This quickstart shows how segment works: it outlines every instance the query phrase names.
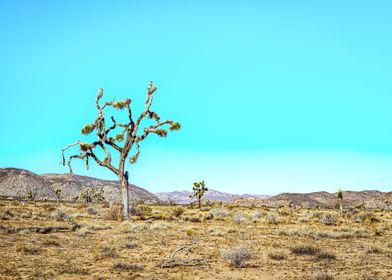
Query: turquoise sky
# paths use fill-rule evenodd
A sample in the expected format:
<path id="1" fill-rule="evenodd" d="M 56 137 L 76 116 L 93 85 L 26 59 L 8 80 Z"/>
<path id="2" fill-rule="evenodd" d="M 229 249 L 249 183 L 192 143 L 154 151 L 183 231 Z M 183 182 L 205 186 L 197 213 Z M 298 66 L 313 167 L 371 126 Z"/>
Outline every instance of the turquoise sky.
<path id="1" fill-rule="evenodd" d="M 80 127 L 96 118 L 94 103 L 98 87 L 104 87 L 106 99 L 131 97 L 136 112 L 142 110 L 148 81 L 153 79 L 158 88 L 153 107 L 162 117 L 180 121 L 184 129 L 163 139 L 153 136 L 144 142 L 139 162 L 130 168 L 131 182 L 154 192 L 191 188 L 193 181 L 205 179 L 208 187 L 228 192 L 270 194 L 289 191 L 294 192 L 376 189 L 392 191 L 392 36 L 392 1 L 149 1 L 1 1 L 0 6 L 0 167 L 26 168 L 38 173 L 67 172 L 67 168 L 59 165 L 61 148 L 74 141 L 87 139 L 80 134 Z M 95 165 L 88 171 L 75 162 L 75 173 L 104 178 L 115 178 L 109 172 Z"/>

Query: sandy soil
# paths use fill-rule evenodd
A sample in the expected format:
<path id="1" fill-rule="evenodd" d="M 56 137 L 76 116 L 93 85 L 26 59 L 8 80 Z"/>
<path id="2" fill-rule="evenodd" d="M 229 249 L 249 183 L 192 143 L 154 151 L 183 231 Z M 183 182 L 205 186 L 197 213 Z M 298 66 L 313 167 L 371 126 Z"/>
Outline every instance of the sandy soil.
<path id="1" fill-rule="evenodd" d="M 24 205 L 20 202 L 0 201 L 0 279 L 321 279 L 392 279 L 392 212 L 369 210 L 351 210 L 342 215 L 336 210 L 298 209 L 289 208 L 269 209 L 252 207 L 244 208 L 231 205 L 209 205 L 200 210 L 179 206 L 151 206 L 141 205 L 133 208 L 133 221 L 121 221 L 120 207 L 101 204 L 92 205 L 40 202 L 29 202 Z M 240 262 L 237 268 L 232 262 Z"/>

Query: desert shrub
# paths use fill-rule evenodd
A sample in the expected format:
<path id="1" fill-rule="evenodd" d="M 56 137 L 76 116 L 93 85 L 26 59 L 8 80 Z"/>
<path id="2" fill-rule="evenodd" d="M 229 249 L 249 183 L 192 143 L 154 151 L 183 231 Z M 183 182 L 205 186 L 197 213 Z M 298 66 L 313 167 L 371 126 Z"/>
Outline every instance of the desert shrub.
<path id="1" fill-rule="evenodd" d="M 244 224 L 248 222 L 249 220 L 249 216 L 247 214 L 241 213 L 235 213 L 233 216 L 233 222 L 237 224 Z"/>
<path id="2" fill-rule="evenodd" d="M 265 222 L 268 224 L 278 224 L 279 222 L 278 216 L 277 215 L 272 213 L 268 213 L 265 218 Z"/>
<path id="3" fill-rule="evenodd" d="M 109 247 L 102 247 L 100 253 L 101 253 L 101 257 L 104 258 L 114 258 L 118 257 L 118 255 L 114 249 Z"/>
<path id="4" fill-rule="evenodd" d="M 320 260 L 335 260 L 336 258 L 337 257 L 333 254 L 327 251 L 319 251 L 316 256 L 317 259 Z"/>
<path id="5" fill-rule="evenodd" d="M 109 220 L 118 221 L 123 219 L 122 210 L 122 205 L 112 204 L 106 213 L 105 212 L 104 219 Z"/>
<path id="6" fill-rule="evenodd" d="M 305 213 L 301 214 L 298 218 L 298 222 L 303 223 L 308 223 L 312 218 L 312 216 L 308 213 Z"/>
<path id="7" fill-rule="evenodd" d="M 290 251 L 295 254 L 298 255 L 317 255 L 320 251 L 321 250 L 317 247 L 313 245 L 307 244 L 298 244 L 290 248 Z"/>
<path id="8" fill-rule="evenodd" d="M 42 204 L 42 208 L 43 208 L 45 212 L 50 212 L 56 210 L 57 208 L 52 204 L 44 203 L 46 204 Z"/>
<path id="9" fill-rule="evenodd" d="M 52 239 L 49 239 L 42 242 L 44 243 L 41 243 L 45 246 L 53 246 L 58 247 L 62 245 L 56 240 Z"/>
<path id="10" fill-rule="evenodd" d="M 252 222 L 253 221 L 256 221 L 260 219 L 261 217 L 261 212 L 257 211 L 253 213 L 251 217 Z"/>
<path id="11" fill-rule="evenodd" d="M 332 274 L 328 272 L 319 272 L 314 275 L 313 274 L 312 280 L 333 280 L 334 278 L 333 274 Z"/>
<path id="12" fill-rule="evenodd" d="M 78 204 L 76 205 L 76 209 L 77 209 L 81 211 L 86 211 L 87 207 L 87 205 L 83 204 Z"/>
<path id="13" fill-rule="evenodd" d="M 113 269 L 117 270 L 128 271 L 139 271 L 143 270 L 143 267 L 139 265 L 135 264 L 130 264 L 119 262 L 120 263 L 116 263 L 113 265 Z"/>
<path id="14" fill-rule="evenodd" d="M 90 230 L 96 231 L 101 230 L 105 230 L 112 229 L 112 227 L 108 226 L 92 225 L 87 228 Z"/>
<path id="15" fill-rule="evenodd" d="M 221 229 L 212 229 L 208 232 L 213 236 L 215 236 L 222 237 L 226 235 L 226 231 L 225 231 Z"/>
<path id="16" fill-rule="evenodd" d="M 334 225 L 336 224 L 336 220 L 337 220 L 335 216 L 329 213 L 322 215 L 319 220 L 322 223 L 326 225 Z"/>
<path id="17" fill-rule="evenodd" d="M 312 216 L 314 218 L 320 219 L 323 215 L 323 213 L 319 211 L 317 211 L 313 213 Z"/>
<path id="18" fill-rule="evenodd" d="M 61 221 L 68 220 L 70 218 L 69 215 L 64 212 L 60 209 L 57 209 L 56 211 L 52 213 L 51 217 L 57 221 Z"/>
<path id="19" fill-rule="evenodd" d="M 291 213 L 288 211 L 284 209 L 279 209 L 278 212 L 279 215 L 282 216 L 289 216 Z"/>
<path id="20" fill-rule="evenodd" d="M 170 229 L 171 227 L 172 226 L 168 223 L 162 222 L 157 222 L 159 223 L 155 223 L 151 225 L 151 229 L 154 230 L 158 231 Z"/>
<path id="21" fill-rule="evenodd" d="M 77 233 L 78 235 L 82 237 L 86 237 L 88 235 L 94 233 L 87 228 L 80 228 Z"/>
<path id="22" fill-rule="evenodd" d="M 143 231 L 148 229 L 147 225 L 146 224 L 142 224 L 130 223 L 129 226 L 129 230 L 132 231 Z"/>
<path id="23" fill-rule="evenodd" d="M 3 220 L 9 220 L 13 218 L 14 216 L 14 214 L 8 209 L 5 210 L 0 213 L 0 219 Z"/>
<path id="24" fill-rule="evenodd" d="M 138 245 L 134 243 L 125 243 L 121 245 L 121 248 L 126 249 L 133 249 L 138 247 Z"/>
<path id="25" fill-rule="evenodd" d="M 185 217 L 184 221 L 185 219 L 185 221 L 196 222 L 201 222 L 202 220 L 201 216 L 196 214 L 193 215 Z"/>
<path id="26" fill-rule="evenodd" d="M 203 220 L 209 220 L 213 219 L 213 215 L 209 212 L 205 214 Z"/>
<path id="27" fill-rule="evenodd" d="M 18 242 L 15 246 L 16 253 L 17 252 L 18 252 L 26 254 L 35 255 L 40 254 L 41 250 L 41 248 L 34 245 L 28 244 L 30 245 L 26 245 L 19 243 Z"/>
<path id="28" fill-rule="evenodd" d="M 185 211 L 184 207 L 180 206 L 173 208 L 171 212 L 172 212 L 172 215 L 176 217 L 180 217 Z"/>
<path id="29" fill-rule="evenodd" d="M 226 210 L 222 208 L 212 208 L 209 213 L 211 213 L 214 219 L 219 220 L 224 220 L 229 216 L 229 212 Z"/>
<path id="30" fill-rule="evenodd" d="M 31 211 L 27 211 L 29 212 L 22 213 L 20 217 L 23 218 L 31 218 L 32 214 L 32 212 Z"/>
<path id="31" fill-rule="evenodd" d="M 236 205 L 232 203 L 229 203 L 225 205 L 226 208 L 230 210 L 233 210 L 236 206 Z"/>
<path id="32" fill-rule="evenodd" d="M 97 213 L 97 211 L 93 208 L 90 207 L 86 209 L 86 213 L 89 215 L 96 215 Z"/>
<path id="33" fill-rule="evenodd" d="M 363 212 L 354 216 L 353 217 L 354 222 L 359 223 L 363 223 L 367 222 L 374 223 L 379 222 L 379 220 L 373 213 L 369 212 Z"/>
<path id="34" fill-rule="evenodd" d="M 365 247 L 365 252 L 369 254 L 373 254 L 382 253 L 382 249 L 376 246 L 372 245 L 369 245 Z"/>
<path id="35" fill-rule="evenodd" d="M 130 206 L 130 207 L 129 211 L 131 216 L 138 216 L 142 217 L 151 216 L 152 214 L 152 208 L 146 205 L 141 204 L 139 205 L 134 205 Z"/>
<path id="36" fill-rule="evenodd" d="M 302 227 L 298 227 L 291 229 L 281 230 L 279 231 L 279 235 L 292 236 L 306 237 L 310 237 L 313 235 L 314 231 L 312 228 Z"/>
<path id="37" fill-rule="evenodd" d="M 286 256 L 284 252 L 282 251 L 269 251 L 268 253 L 268 257 L 274 260 L 282 260 L 286 259 Z"/>
<path id="38" fill-rule="evenodd" d="M 300 227 L 298 228 L 288 229 L 282 230 L 278 233 L 281 235 L 291 236 L 306 237 L 310 237 L 316 239 L 324 238 L 337 239 L 342 239 L 361 238 L 365 238 L 369 236 L 369 234 L 366 230 L 362 229 L 344 228 L 340 228 L 333 231 L 324 231 L 316 230 L 312 228 L 308 227 Z"/>
<path id="39" fill-rule="evenodd" d="M 232 249 L 222 251 L 221 256 L 225 259 L 230 261 L 231 265 L 238 268 L 242 267 L 244 261 L 250 260 L 253 256 L 253 254 L 249 248 L 245 245 L 240 245 Z"/>

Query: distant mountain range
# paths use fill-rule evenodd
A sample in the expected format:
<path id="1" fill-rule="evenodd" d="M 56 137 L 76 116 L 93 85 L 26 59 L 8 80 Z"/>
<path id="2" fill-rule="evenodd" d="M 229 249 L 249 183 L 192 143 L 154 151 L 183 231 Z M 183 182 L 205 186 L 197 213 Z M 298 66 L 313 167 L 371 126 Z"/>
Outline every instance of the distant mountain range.
<path id="1" fill-rule="evenodd" d="M 209 189 L 202 198 L 207 200 L 227 202 L 240 198 L 252 200 L 253 199 L 265 199 L 271 197 L 266 195 L 254 195 L 248 194 L 240 195 L 222 192 L 213 189 Z M 190 199 L 189 196 L 193 193 L 189 191 L 183 190 L 184 191 L 162 192 L 154 193 L 160 200 L 165 201 L 172 201 L 181 204 L 191 203 L 189 202 L 195 201 L 195 199 Z"/>
<path id="2" fill-rule="evenodd" d="M 251 195 L 247 194 L 241 195 L 237 195 L 209 189 L 202 198 L 206 200 L 228 202 L 232 202 L 238 205 L 247 206 L 253 205 L 260 206 L 262 205 L 272 207 L 286 206 L 289 205 L 305 207 L 333 207 L 339 202 L 335 193 L 322 192 L 302 193 L 283 193 L 275 196 L 259 195 Z M 352 191 L 347 191 L 343 192 L 344 200 L 344 205 L 349 207 L 356 206 L 361 204 L 365 207 L 370 208 L 386 208 L 389 206 L 392 210 L 392 192 L 383 192 L 372 190 L 368 191 L 360 191 L 356 192 Z M 190 191 L 175 191 L 171 192 L 165 192 L 155 193 L 161 200 L 167 202 L 172 201 L 181 204 L 185 204 L 196 200 L 194 199 L 189 199 Z"/>
<path id="3" fill-rule="evenodd" d="M 121 201 L 121 189 L 118 181 L 102 180 L 94 178 L 83 176 L 64 174 L 46 174 L 38 175 L 27 170 L 14 168 L 0 168 L 0 197 L 26 197 L 29 191 L 35 191 L 37 199 L 41 199 L 56 200 L 55 189 L 62 189 L 61 198 L 64 200 L 71 200 L 79 196 L 86 188 L 102 188 L 104 192 L 105 201 Z M 274 196 L 243 194 L 245 195 L 239 195 L 222 192 L 210 189 L 206 193 L 203 199 L 208 200 L 226 202 L 231 202 L 245 206 L 249 205 L 277 207 L 284 205 L 290 205 L 306 207 L 334 207 L 338 202 L 337 198 L 335 193 L 322 192 L 304 193 L 284 193 Z M 344 205 L 349 206 L 355 206 L 361 204 L 368 208 L 392 208 L 392 192 L 382 192 L 374 190 L 366 191 L 343 191 Z M 181 204 L 185 204 L 192 201 L 189 197 L 192 193 L 188 191 L 161 192 L 154 194 L 134 185 L 130 185 L 129 190 L 130 194 L 129 201 L 134 202 L 156 203 L 172 201 Z"/>
<path id="4" fill-rule="evenodd" d="M 106 201 L 110 202 L 115 201 L 121 201 L 121 191 L 119 181 L 102 180 L 85 176 L 62 174 L 46 174 L 38 175 L 28 170 L 13 168 L 0 168 L 0 196 L 7 197 L 26 197 L 29 191 L 34 191 L 36 194 L 36 199 L 56 200 L 55 189 L 61 189 L 61 199 L 66 200 L 71 200 L 79 196 L 82 192 L 88 188 L 102 188 L 104 191 L 103 195 Z M 142 201 L 148 203 L 156 203 L 160 202 L 159 198 L 153 194 L 137 186 L 129 184 L 129 201 L 132 202 Z"/>

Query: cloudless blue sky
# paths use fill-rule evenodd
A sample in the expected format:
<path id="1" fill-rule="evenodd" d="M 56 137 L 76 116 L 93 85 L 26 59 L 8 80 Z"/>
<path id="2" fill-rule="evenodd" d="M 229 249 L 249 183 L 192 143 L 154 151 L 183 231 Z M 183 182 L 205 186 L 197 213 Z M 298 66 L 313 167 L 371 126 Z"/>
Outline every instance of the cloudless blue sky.
<path id="1" fill-rule="evenodd" d="M 192 182 L 204 179 L 210 188 L 236 193 L 275 194 L 281 192 L 335 191 L 339 188 L 356 190 L 371 189 L 392 191 L 392 36 L 392 1 L 142 1 L 0 1 L 0 167 L 16 167 L 29 169 L 37 173 L 68 172 L 67 168 L 60 165 L 61 148 L 74 141 L 87 139 L 80 134 L 81 127 L 96 118 L 95 99 L 98 87 L 104 87 L 104 99 L 131 97 L 135 111 L 143 110 L 147 83 L 152 79 L 158 87 L 153 106 L 162 118 L 178 120 L 183 126 L 182 130 L 162 139 L 153 135 L 143 143 L 139 163 L 130 167 L 131 182 L 154 192 L 190 189 Z M 75 161 L 74 173 L 103 178 L 115 179 L 109 172 L 95 165 L 87 172 L 82 164 Z"/>

